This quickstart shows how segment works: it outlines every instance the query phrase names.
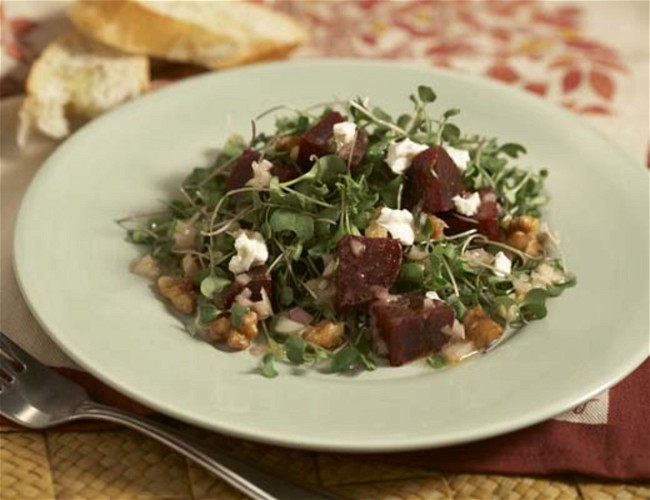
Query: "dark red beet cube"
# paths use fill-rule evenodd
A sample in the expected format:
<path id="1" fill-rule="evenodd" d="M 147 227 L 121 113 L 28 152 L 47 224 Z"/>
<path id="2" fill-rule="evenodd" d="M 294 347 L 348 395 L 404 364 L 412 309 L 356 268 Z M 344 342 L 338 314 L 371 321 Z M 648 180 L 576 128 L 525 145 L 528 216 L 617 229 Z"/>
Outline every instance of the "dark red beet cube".
<path id="1" fill-rule="evenodd" d="M 228 191 L 245 187 L 248 181 L 253 178 L 254 174 L 252 166 L 253 162 L 260 160 L 261 156 L 259 152 L 248 149 L 246 149 L 232 167 L 231 171 L 226 183 Z M 270 171 L 271 175 L 279 178 L 280 182 L 284 182 L 292 179 L 298 176 L 299 172 L 294 167 L 274 164 Z"/>
<path id="2" fill-rule="evenodd" d="M 247 287 L 251 292 L 251 301 L 256 302 L 262 300 L 262 290 L 263 288 L 271 301 L 272 299 L 272 279 L 265 264 L 251 268 L 246 274 L 249 280 L 245 285 L 241 282 L 236 280 L 225 289 L 222 293 L 219 300 L 219 305 L 225 309 L 229 309 L 237 296 Z"/>
<path id="3" fill-rule="evenodd" d="M 422 357 L 437 353 L 450 338 L 440 330 L 452 325 L 455 317 L 453 309 L 442 301 L 432 300 L 426 300 L 421 296 L 402 296 L 392 299 L 375 301 L 370 307 L 371 329 L 376 352 L 381 355 L 386 355 L 392 366 L 398 366 Z"/>
<path id="4" fill-rule="evenodd" d="M 344 311 L 361 306 L 366 306 L 374 297 L 377 291 L 389 289 L 398 277 L 402 260 L 402 249 L 399 240 L 387 238 L 369 238 L 357 236 L 346 236 L 339 243 L 337 249 L 337 255 L 339 259 L 339 265 L 336 277 L 336 306 L 338 311 Z"/>
<path id="5" fill-rule="evenodd" d="M 494 241 L 500 241 L 502 238 L 500 232 L 499 218 L 500 212 L 500 207 L 494 190 L 489 188 L 479 190 L 481 202 L 475 215 L 471 216 L 462 215 L 452 211 L 439 215 L 447 224 L 450 227 L 444 232 L 448 235 L 452 235 L 475 229 L 482 234 Z"/>
<path id="6" fill-rule="evenodd" d="M 404 206 L 411 210 L 419 208 L 425 212 L 433 214 L 448 211 L 454 208 L 452 198 L 462 192 L 464 187 L 460 171 L 445 150 L 439 146 L 434 146 L 417 155 L 413 160 L 411 166 L 406 172 L 404 190 Z"/>
<path id="7" fill-rule="evenodd" d="M 353 170 L 361 163 L 365 155 L 367 148 L 367 137 L 365 133 L 359 130 L 357 133 L 353 149 L 352 145 L 345 145 L 338 151 L 338 155 L 346 161 L 346 164 L 349 160 L 350 169 Z"/>
<path id="8" fill-rule="evenodd" d="M 304 133 L 300 138 L 298 155 L 296 162 L 303 171 L 309 170 L 313 163 L 310 159 L 312 155 L 319 157 L 330 154 L 334 151 L 333 136 L 333 125 L 346 120 L 339 112 L 329 112 L 315 125 Z"/>
<path id="9" fill-rule="evenodd" d="M 274 164 L 270 171 L 271 175 L 277 177 L 280 182 L 285 182 L 295 178 L 301 174 L 293 167 L 284 165 L 280 165 Z"/>
<path id="10" fill-rule="evenodd" d="M 260 160 L 260 153 L 247 148 L 240 156 L 238 160 L 234 164 L 231 170 L 228 178 L 226 184 L 227 189 L 229 190 L 239 189 L 245 186 L 248 181 L 253 177 L 252 162 Z"/>

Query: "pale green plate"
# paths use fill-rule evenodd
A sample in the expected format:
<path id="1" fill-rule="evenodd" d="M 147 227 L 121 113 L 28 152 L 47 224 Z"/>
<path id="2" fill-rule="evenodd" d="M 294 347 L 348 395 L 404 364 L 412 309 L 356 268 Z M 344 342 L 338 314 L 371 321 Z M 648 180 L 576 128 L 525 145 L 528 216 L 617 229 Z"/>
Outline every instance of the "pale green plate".
<path id="1" fill-rule="evenodd" d="M 579 119 L 536 98 L 495 83 L 413 65 L 378 62 L 329 60 L 261 65 L 203 76 L 154 93 L 92 122 L 60 147 L 39 172 L 24 200 L 15 232 L 15 266 L 24 295 L 41 324 L 70 356 L 107 383 L 155 409 L 195 424 L 246 438 L 305 448 L 354 451 L 405 450 L 460 443 L 511 431 L 547 419 L 611 386 L 637 367 L 648 354 L 648 189 L 645 169 Z M 458 122 L 464 130 L 524 144 L 530 152 L 525 163 L 550 170 L 548 188 L 552 198 L 547 214 L 552 226 L 561 233 L 568 264 L 578 277 L 578 285 L 550 303 L 548 319 L 534 323 L 494 352 L 457 367 L 437 373 L 420 363 L 351 376 L 336 376 L 285 369 L 277 379 L 268 380 L 255 373 L 258 360 L 249 353 L 227 354 L 189 337 L 153 294 L 145 281 L 127 270 L 139 250 L 126 242 L 116 218 L 157 208 L 157 200 L 167 199 L 192 167 L 206 165 L 213 152 L 232 131 L 248 134 L 251 118 L 274 105 L 285 103 L 301 107 L 339 97 L 367 96 L 393 113 L 411 108 L 407 97 L 420 83 L 432 86 L 439 96 L 438 111 L 457 106 L 463 110 Z"/>

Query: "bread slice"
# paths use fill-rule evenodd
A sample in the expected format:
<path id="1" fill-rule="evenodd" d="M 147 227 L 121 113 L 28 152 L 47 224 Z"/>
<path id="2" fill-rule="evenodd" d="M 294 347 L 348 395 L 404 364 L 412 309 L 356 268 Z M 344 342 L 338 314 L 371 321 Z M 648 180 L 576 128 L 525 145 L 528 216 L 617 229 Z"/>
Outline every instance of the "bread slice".
<path id="1" fill-rule="evenodd" d="M 61 138 L 69 134 L 68 114 L 91 118 L 113 107 L 146 91 L 149 85 L 149 64 L 147 58 L 122 53 L 75 32 L 71 32 L 63 35 L 47 46 L 41 55 L 32 66 L 27 81 L 27 94 L 19 114 L 18 144 L 24 146 L 31 131 L 35 128 L 52 138 Z"/>
<path id="2" fill-rule="evenodd" d="M 106 44 L 130 53 L 152 56 L 176 61 L 192 63 L 214 68 L 222 68 L 249 62 L 282 57 L 307 40 L 307 32 L 291 18 L 261 5 L 239 1 L 212 1 L 86 0 L 77 0 L 68 11 L 70 18 L 79 30 Z"/>

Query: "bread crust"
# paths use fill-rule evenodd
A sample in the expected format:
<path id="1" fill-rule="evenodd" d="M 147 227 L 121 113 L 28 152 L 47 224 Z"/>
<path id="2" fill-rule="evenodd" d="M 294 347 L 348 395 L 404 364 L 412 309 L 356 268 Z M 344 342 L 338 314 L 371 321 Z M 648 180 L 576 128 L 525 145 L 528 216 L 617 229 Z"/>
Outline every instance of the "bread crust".
<path id="1" fill-rule="evenodd" d="M 17 134 L 17 141 L 20 148 L 25 146 L 32 130 L 36 129 L 53 138 L 64 138 L 69 132 L 68 116 L 91 118 L 127 100 L 145 92 L 149 86 L 149 59 L 142 56 L 121 53 L 78 32 L 69 32 L 60 36 L 48 45 L 31 67 L 26 84 L 26 97 L 21 106 Z M 77 75 L 74 71 L 95 71 L 95 79 L 108 78 L 108 73 L 113 72 L 112 79 L 118 78 L 131 83 L 116 97 L 101 92 L 109 82 L 81 92 L 75 88 Z M 66 54 L 76 59 L 74 70 L 70 70 L 67 64 Z M 102 71 L 97 70 L 98 60 L 93 57 L 99 58 Z M 112 61 L 114 57 L 120 57 L 119 63 Z M 59 73 L 63 68 L 68 68 L 68 72 Z"/>
<path id="2" fill-rule="evenodd" d="M 306 33 L 294 20 L 289 20 L 295 28 L 295 39 L 291 42 L 270 39 L 243 39 L 239 40 L 225 34 L 219 34 L 200 25 L 162 14 L 147 8 L 145 4 L 135 0 L 78 0 L 68 9 L 69 16 L 78 29 L 88 35 L 108 45 L 129 53 L 152 56 L 166 59 L 197 64 L 213 68 L 224 68 L 250 62 L 284 57 L 308 38 Z M 261 6 L 249 4 L 246 8 L 259 10 L 260 15 L 267 15 L 270 19 L 278 15 Z"/>
<path id="3" fill-rule="evenodd" d="M 38 79 L 42 78 L 42 66 L 51 56 L 52 52 L 62 47 L 81 42 L 83 43 L 83 37 L 85 36 L 73 31 L 61 34 L 57 38 L 47 45 L 43 51 L 31 66 L 25 85 L 25 91 L 29 95 L 38 93 Z M 150 84 L 150 65 L 148 57 L 138 59 L 139 66 L 138 77 L 141 92 L 147 91 Z"/>

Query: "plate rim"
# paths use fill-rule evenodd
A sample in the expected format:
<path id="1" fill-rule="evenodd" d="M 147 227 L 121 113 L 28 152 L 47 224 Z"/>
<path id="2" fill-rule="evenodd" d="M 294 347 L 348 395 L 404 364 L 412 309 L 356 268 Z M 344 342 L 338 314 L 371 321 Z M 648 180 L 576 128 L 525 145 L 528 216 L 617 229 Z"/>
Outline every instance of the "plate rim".
<path id="1" fill-rule="evenodd" d="M 22 295 L 30 310 L 47 335 L 72 359 L 91 374 L 120 392 L 160 412 L 199 426 L 241 438 L 277 445 L 289 446 L 294 448 L 324 451 L 370 452 L 386 452 L 407 451 L 441 447 L 471 442 L 512 432 L 546 420 L 581 403 L 618 383 L 643 363 L 649 354 L 641 352 L 606 381 L 591 384 L 591 389 L 579 398 L 566 398 L 498 423 L 487 425 L 471 431 L 458 432 L 463 436 L 452 435 L 446 438 L 426 439 L 426 436 L 401 442 L 383 441 L 358 443 L 346 441 L 334 442 L 323 442 L 317 438 L 304 438 L 298 434 L 282 437 L 270 436 L 262 431 L 244 430 L 213 421 L 209 423 L 188 413 L 177 412 L 126 386 L 121 386 L 112 380 L 110 374 L 105 374 L 87 362 L 69 347 L 48 327 L 31 300 L 21 277 L 18 247 L 24 225 L 21 221 L 24 217 L 28 200 L 38 188 L 39 181 L 44 178 L 43 173 L 48 165 L 56 162 L 56 157 L 82 139 L 85 133 L 94 129 L 126 107 L 133 107 L 146 100 L 165 99 L 166 94 L 176 92 L 179 87 L 200 80 L 217 79 L 224 74 L 255 72 L 261 68 L 281 69 L 288 66 L 341 65 L 349 64 L 379 66 L 393 69 L 406 68 L 436 74 L 443 74 L 453 79 L 460 79 L 475 85 L 493 87 L 500 91 L 515 92 L 536 106 L 551 107 L 555 113 L 560 113 L 592 134 L 622 155 L 630 168 L 624 167 L 630 172 L 636 169 L 631 165 L 639 163 L 629 152 L 588 121 L 540 97 L 503 83 L 476 76 L 408 61 L 363 60 L 352 58 L 320 58 L 312 59 L 258 63 L 217 73 L 211 72 L 186 79 L 142 97 L 108 112 L 80 128 L 49 156 L 34 177 L 22 199 L 17 217 L 12 248 L 12 262 L 17 282 Z M 643 168 L 638 168 L 640 175 Z"/>

